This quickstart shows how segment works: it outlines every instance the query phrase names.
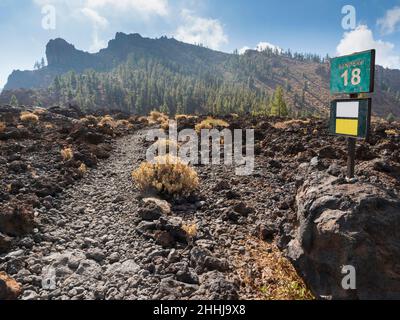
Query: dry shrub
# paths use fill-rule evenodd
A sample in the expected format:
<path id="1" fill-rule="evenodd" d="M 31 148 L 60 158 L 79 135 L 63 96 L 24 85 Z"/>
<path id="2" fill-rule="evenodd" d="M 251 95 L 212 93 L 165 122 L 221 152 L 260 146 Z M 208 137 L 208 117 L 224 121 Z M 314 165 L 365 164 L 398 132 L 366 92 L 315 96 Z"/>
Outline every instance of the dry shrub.
<path id="1" fill-rule="evenodd" d="M 198 188 L 199 180 L 196 171 L 182 162 L 179 158 L 168 155 L 164 156 L 156 157 L 154 163 L 144 162 L 137 170 L 132 173 L 132 178 L 143 192 L 156 192 L 162 195 L 173 196 L 184 196 L 189 195 Z"/>
<path id="2" fill-rule="evenodd" d="M 133 127 L 133 125 L 127 120 L 118 120 L 116 123 L 116 127 L 121 128 L 119 127 L 124 127 L 128 129 L 132 129 Z"/>
<path id="3" fill-rule="evenodd" d="M 78 170 L 83 176 L 87 171 L 87 167 L 83 162 L 78 169 Z"/>
<path id="4" fill-rule="evenodd" d="M 54 128 L 53 124 L 49 123 L 47 123 L 44 125 L 45 129 L 53 129 Z"/>
<path id="5" fill-rule="evenodd" d="M 188 115 L 183 114 L 179 114 L 175 116 L 175 120 L 177 121 L 181 120 L 185 120 L 196 119 L 197 117 L 198 116 Z"/>
<path id="6" fill-rule="evenodd" d="M 240 277 L 243 284 L 243 289 L 246 293 L 251 292 L 251 297 L 246 296 L 247 299 L 268 300 L 311 300 L 315 299 L 298 274 L 292 265 L 283 255 L 274 242 L 270 244 L 255 238 L 252 238 L 241 241 L 241 245 L 245 246 L 246 254 L 238 254 L 233 257 L 233 263 Z M 258 277 L 252 276 L 253 270 Z"/>
<path id="7" fill-rule="evenodd" d="M 208 118 L 204 120 L 195 126 L 195 130 L 198 132 L 199 132 L 204 129 L 210 129 L 225 128 L 229 127 L 229 123 L 223 120 L 217 119 L 211 118 L 213 117 L 208 117 Z"/>
<path id="8" fill-rule="evenodd" d="M 88 115 L 83 118 L 80 119 L 79 122 L 85 125 L 88 125 L 93 126 L 97 125 L 99 121 L 98 118 L 92 115 Z"/>
<path id="9" fill-rule="evenodd" d="M 6 129 L 6 124 L 4 122 L 0 122 L 0 133 L 3 133 Z"/>
<path id="10" fill-rule="evenodd" d="M 195 223 L 191 223 L 189 224 L 183 224 L 181 228 L 187 234 L 188 238 L 190 238 L 192 239 L 196 237 L 197 233 L 197 225 Z"/>
<path id="11" fill-rule="evenodd" d="M 388 129 L 390 130 L 386 130 L 385 132 L 387 136 L 397 136 L 399 135 L 399 131 L 398 133 L 397 131 L 393 129 Z"/>
<path id="12" fill-rule="evenodd" d="M 310 120 L 288 120 L 290 121 L 278 122 L 273 125 L 276 129 L 286 129 L 292 127 L 301 127 L 299 126 L 310 124 Z"/>
<path id="13" fill-rule="evenodd" d="M 145 124 L 149 124 L 149 118 L 147 117 L 142 116 L 138 118 L 138 121 L 141 123 Z"/>
<path id="14" fill-rule="evenodd" d="M 35 114 L 31 112 L 26 111 L 22 111 L 20 115 L 20 119 L 22 122 L 33 123 L 37 123 L 39 121 L 39 117 Z"/>
<path id="15" fill-rule="evenodd" d="M 98 125 L 100 127 L 108 126 L 112 128 L 116 127 L 116 123 L 113 118 L 109 115 L 105 115 L 107 116 L 102 117 L 99 122 Z"/>
<path id="16" fill-rule="evenodd" d="M 47 111 L 47 110 L 43 108 L 37 107 L 39 108 L 35 108 L 35 110 L 33 112 L 34 114 L 40 116 L 38 115 L 42 115 L 48 112 Z"/>
<path id="17" fill-rule="evenodd" d="M 169 117 L 167 115 L 157 111 L 152 111 L 149 116 L 148 119 L 148 123 L 151 124 L 160 124 L 165 128 L 169 121 Z"/>
<path id="18" fill-rule="evenodd" d="M 167 118 L 163 119 L 160 123 L 160 128 L 164 130 L 165 131 L 169 130 L 169 120 L 170 119 Z"/>
<path id="19" fill-rule="evenodd" d="M 73 159 L 74 156 L 72 148 L 63 148 L 65 149 L 61 150 L 61 156 L 63 160 L 64 161 L 68 161 L 72 159 Z"/>
<path id="20" fill-rule="evenodd" d="M 168 116 L 160 112 L 156 111 L 152 111 L 151 113 L 150 111 L 150 117 L 149 115 L 150 120 L 154 121 L 155 122 L 159 122 L 164 119 L 167 118 L 168 118 Z"/>

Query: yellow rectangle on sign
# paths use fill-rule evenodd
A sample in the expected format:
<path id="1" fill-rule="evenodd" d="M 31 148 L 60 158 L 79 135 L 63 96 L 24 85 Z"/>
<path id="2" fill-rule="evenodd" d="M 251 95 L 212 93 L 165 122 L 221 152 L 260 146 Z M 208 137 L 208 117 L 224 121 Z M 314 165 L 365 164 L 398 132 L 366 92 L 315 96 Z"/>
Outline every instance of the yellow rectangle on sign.
<path id="1" fill-rule="evenodd" d="M 336 133 L 339 134 L 349 135 L 356 136 L 358 135 L 358 120 L 356 119 L 336 119 Z"/>

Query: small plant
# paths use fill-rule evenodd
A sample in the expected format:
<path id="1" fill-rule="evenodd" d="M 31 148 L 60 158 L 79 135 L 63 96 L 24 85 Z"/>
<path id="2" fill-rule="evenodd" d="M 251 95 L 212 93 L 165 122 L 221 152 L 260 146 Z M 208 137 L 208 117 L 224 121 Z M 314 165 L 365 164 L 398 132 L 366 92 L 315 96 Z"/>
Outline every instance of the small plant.
<path id="1" fill-rule="evenodd" d="M 184 120 L 195 119 L 198 117 L 191 115 L 179 114 L 175 116 L 175 120 L 177 121 Z"/>
<path id="2" fill-rule="evenodd" d="M 25 111 L 20 113 L 20 119 L 22 122 L 31 123 L 37 123 L 39 120 L 39 116 L 31 112 Z"/>
<path id="3" fill-rule="evenodd" d="M 129 127 L 127 126 L 131 125 L 129 121 L 127 120 L 119 120 L 116 122 L 116 126 L 119 127 Z"/>
<path id="4" fill-rule="evenodd" d="M 47 110 L 43 108 L 37 107 L 39 108 L 36 108 L 33 112 L 34 114 L 40 116 L 38 115 L 42 115 L 48 112 L 47 111 Z"/>
<path id="5" fill-rule="evenodd" d="M 91 115 L 88 115 L 83 118 L 80 119 L 79 122 L 86 125 L 90 126 L 94 126 L 98 124 L 99 120 L 95 116 Z"/>
<path id="6" fill-rule="evenodd" d="M 387 136 L 396 136 L 400 134 L 395 130 L 393 129 L 388 129 L 390 130 L 386 130 L 385 132 Z"/>
<path id="7" fill-rule="evenodd" d="M 146 162 L 142 164 L 139 168 L 132 173 L 132 177 L 141 191 L 145 192 L 155 192 L 162 195 L 171 196 L 184 196 L 189 195 L 198 188 L 199 182 L 198 176 L 195 170 L 182 162 L 179 158 L 168 155 L 166 156 L 156 157 L 154 163 Z"/>
<path id="8" fill-rule="evenodd" d="M 4 122 L 0 122 L 0 133 L 3 133 L 6 129 L 6 124 Z"/>
<path id="9" fill-rule="evenodd" d="M 113 118 L 109 115 L 105 115 L 107 116 L 102 117 L 99 122 L 98 125 L 99 127 L 103 127 L 108 126 L 112 128 L 116 127 L 116 123 Z"/>
<path id="10" fill-rule="evenodd" d="M 44 125 L 45 129 L 53 129 L 54 127 L 51 123 L 47 123 Z"/>
<path id="11" fill-rule="evenodd" d="M 169 124 L 169 118 L 166 114 L 156 111 L 152 111 L 149 116 L 148 119 L 148 123 L 151 124 L 160 124 L 163 128 L 165 130 L 168 128 Z"/>
<path id="12" fill-rule="evenodd" d="M 87 171 L 87 167 L 83 162 L 78 169 L 78 170 L 83 176 Z"/>
<path id="13" fill-rule="evenodd" d="M 182 230 L 184 230 L 187 235 L 188 238 L 190 239 L 194 239 L 197 235 L 197 225 L 194 223 L 190 223 L 192 224 L 186 224 L 182 225 Z"/>
<path id="14" fill-rule="evenodd" d="M 73 159 L 74 156 L 72 148 L 63 148 L 65 149 L 61 150 L 61 156 L 63 160 L 64 161 L 68 161 L 72 159 Z"/>
<path id="15" fill-rule="evenodd" d="M 229 125 L 226 121 L 218 119 L 214 119 L 214 118 L 209 117 L 205 120 L 204 120 L 195 126 L 195 130 L 198 132 L 201 132 L 201 130 L 206 129 L 225 128 L 229 127 Z"/>

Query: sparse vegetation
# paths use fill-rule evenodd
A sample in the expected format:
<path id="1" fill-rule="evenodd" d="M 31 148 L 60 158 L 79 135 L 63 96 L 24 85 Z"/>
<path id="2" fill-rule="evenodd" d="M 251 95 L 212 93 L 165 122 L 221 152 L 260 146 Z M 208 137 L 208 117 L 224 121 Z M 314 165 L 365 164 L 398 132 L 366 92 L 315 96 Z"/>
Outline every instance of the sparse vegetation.
<path id="1" fill-rule="evenodd" d="M 213 117 L 208 117 L 208 118 L 202 121 L 195 126 L 195 129 L 197 132 L 201 132 L 201 130 L 206 129 L 217 129 L 228 128 L 230 124 L 223 120 L 217 119 L 211 118 Z"/>
<path id="2" fill-rule="evenodd" d="M 169 118 L 166 114 L 156 111 L 151 111 L 148 119 L 150 123 L 161 123 L 169 120 Z"/>
<path id="3" fill-rule="evenodd" d="M 197 118 L 196 116 L 183 114 L 179 114 L 175 116 L 175 119 L 176 121 L 185 120 Z"/>
<path id="4" fill-rule="evenodd" d="M 20 119 L 22 122 L 29 123 L 37 123 L 39 120 L 39 116 L 31 112 L 25 111 L 20 113 Z"/>
<path id="5" fill-rule="evenodd" d="M 299 129 L 302 125 L 306 125 L 310 123 L 310 120 L 288 120 L 290 121 L 279 122 L 275 123 L 274 126 L 277 129 L 286 129 L 290 127 L 299 127 Z"/>
<path id="6" fill-rule="evenodd" d="M 35 114 L 39 116 L 44 114 L 48 111 L 46 109 L 42 108 L 34 108 L 36 109 L 32 112 Z"/>
<path id="7" fill-rule="evenodd" d="M 191 239 L 195 238 L 197 234 L 197 224 L 193 223 L 189 223 L 191 224 L 183 224 L 182 226 L 182 230 L 184 230 L 187 235 L 188 238 Z"/>
<path id="8" fill-rule="evenodd" d="M 168 155 L 166 156 L 156 157 L 154 163 L 145 162 L 135 171 L 132 174 L 133 179 L 141 191 L 146 192 L 155 192 L 161 195 L 172 196 L 185 196 L 189 195 L 197 189 L 199 184 L 199 180 L 196 171 L 182 162 L 179 158 Z"/>
<path id="9" fill-rule="evenodd" d="M 73 159 L 74 156 L 72 148 L 65 148 L 61 150 L 61 156 L 63 160 L 64 161 L 68 161 L 72 159 Z"/>
<path id="10" fill-rule="evenodd" d="M 238 272 L 242 280 L 246 285 L 258 290 L 259 294 L 255 298 L 261 300 L 312 300 L 315 298 L 308 289 L 292 265 L 282 254 L 274 242 L 270 244 L 258 239 L 252 238 L 243 242 L 247 253 L 246 258 L 242 256 L 237 256 L 234 263 L 238 265 Z M 254 278 L 245 271 L 249 264 L 251 264 L 253 269 L 259 271 L 262 276 L 258 279 Z"/>
<path id="11" fill-rule="evenodd" d="M 117 127 L 116 126 L 116 123 L 114 119 L 109 115 L 105 115 L 107 116 L 102 117 L 99 122 L 98 125 L 99 127 L 103 127 L 107 126 L 113 128 Z"/>
<path id="12" fill-rule="evenodd" d="M 390 130 L 386 130 L 385 132 L 387 136 L 395 136 L 399 135 L 399 131 L 398 133 L 397 131 L 393 129 L 388 129 Z"/>
<path id="13" fill-rule="evenodd" d="M 87 171 L 87 167 L 83 162 L 78 169 L 78 170 L 83 176 Z"/>

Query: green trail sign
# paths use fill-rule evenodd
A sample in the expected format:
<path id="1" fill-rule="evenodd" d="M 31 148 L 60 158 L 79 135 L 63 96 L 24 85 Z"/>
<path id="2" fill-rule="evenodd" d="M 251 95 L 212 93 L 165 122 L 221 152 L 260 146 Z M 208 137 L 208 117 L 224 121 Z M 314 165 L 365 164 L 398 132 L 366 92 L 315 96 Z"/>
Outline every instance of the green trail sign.
<path id="1" fill-rule="evenodd" d="M 367 93 L 374 92 L 375 51 L 376 50 L 370 50 L 345 56 L 343 56 L 331 59 L 331 75 L 330 90 L 332 94 L 344 94 Z"/>

